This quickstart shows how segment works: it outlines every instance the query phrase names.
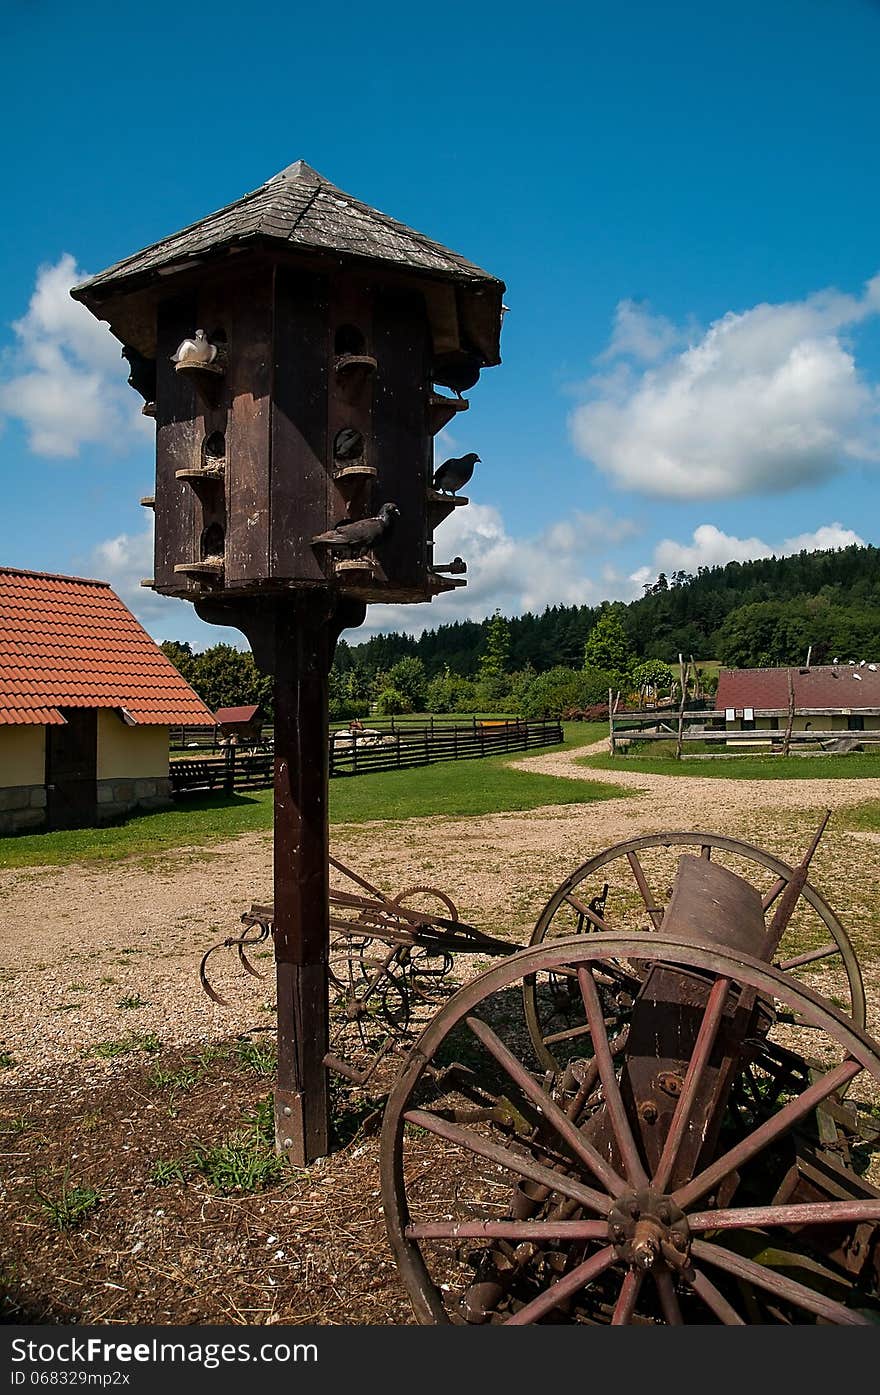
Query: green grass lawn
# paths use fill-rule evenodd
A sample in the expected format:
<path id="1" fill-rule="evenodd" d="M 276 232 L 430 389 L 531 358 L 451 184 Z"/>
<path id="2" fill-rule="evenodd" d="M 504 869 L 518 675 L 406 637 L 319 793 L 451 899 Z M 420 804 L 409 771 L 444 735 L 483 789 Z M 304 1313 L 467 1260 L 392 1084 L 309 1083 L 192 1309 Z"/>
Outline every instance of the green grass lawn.
<path id="1" fill-rule="evenodd" d="M 465 817 L 558 804 L 583 803 L 620 796 L 621 791 L 610 785 L 518 771 L 515 760 L 499 756 L 467 761 L 438 763 L 413 769 L 333 779 L 330 784 L 330 818 L 332 824 L 356 824 L 377 819 L 398 821 L 418 817 L 454 816 Z M 181 846 L 206 846 L 252 832 L 272 829 L 272 791 L 266 789 L 229 797 L 218 795 L 191 798 L 166 811 L 135 816 L 121 823 L 99 828 L 19 835 L 0 839 L 0 867 L 10 867 L 118 860 L 133 855 L 157 855 Z M 566 747 L 573 749 L 597 739 L 605 730 L 604 724 L 571 724 L 566 727 Z"/>
<path id="2" fill-rule="evenodd" d="M 673 756 L 674 743 L 653 743 L 655 748 L 650 755 L 604 755 L 580 758 L 578 763 L 596 770 L 624 770 L 638 773 L 725 779 L 781 779 L 880 778 L 880 752 L 808 756 L 743 755 L 726 757 L 721 759 L 677 760 Z"/>

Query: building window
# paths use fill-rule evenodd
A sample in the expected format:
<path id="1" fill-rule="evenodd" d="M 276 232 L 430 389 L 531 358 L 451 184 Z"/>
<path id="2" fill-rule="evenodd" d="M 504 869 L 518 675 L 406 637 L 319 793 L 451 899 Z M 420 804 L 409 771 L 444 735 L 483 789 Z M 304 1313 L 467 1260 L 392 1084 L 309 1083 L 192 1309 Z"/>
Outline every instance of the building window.
<path id="1" fill-rule="evenodd" d="M 847 729 L 851 731 L 864 731 L 865 727 L 864 722 L 864 717 L 860 715 L 850 715 L 847 719 Z"/>

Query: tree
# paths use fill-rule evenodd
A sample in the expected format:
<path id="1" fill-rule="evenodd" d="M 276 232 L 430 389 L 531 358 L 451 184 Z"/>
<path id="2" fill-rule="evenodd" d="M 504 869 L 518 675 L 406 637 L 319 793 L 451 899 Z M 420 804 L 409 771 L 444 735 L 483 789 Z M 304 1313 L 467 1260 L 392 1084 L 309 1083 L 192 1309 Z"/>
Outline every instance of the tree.
<path id="1" fill-rule="evenodd" d="M 197 657 L 193 653 L 191 645 L 187 642 L 168 640 L 161 643 L 159 647 L 187 682 L 191 684 L 196 664 Z"/>
<path id="2" fill-rule="evenodd" d="M 632 671 L 631 677 L 633 685 L 637 686 L 641 697 L 642 690 L 653 689 L 655 697 L 661 692 L 668 692 L 673 682 L 674 676 L 673 671 L 667 663 L 657 659 L 650 659 L 636 666 Z"/>
<path id="3" fill-rule="evenodd" d="M 482 683 L 498 679 L 506 672 L 510 649 L 510 624 L 497 609 L 485 626 L 485 646 L 479 662 L 478 681 Z"/>
<path id="4" fill-rule="evenodd" d="M 584 667 L 616 672 L 622 674 L 628 671 L 633 655 L 632 644 L 615 610 L 609 607 L 600 616 L 587 638 L 584 651 Z"/>
<path id="5" fill-rule="evenodd" d="M 408 711 L 424 711 L 427 695 L 427 679 L 423 662 L 419 657 L 405 657 L 393 665 L 387 675 L 387 687 L 397 691 L 408 704 Z"/>
<path id="6" fill-rule="evenodd" d="M 221 707 L 261 704 L 266 717 L 271 716 L 272 698 L 272 679 L 258 670 L 251 653 L 239 650 L 228 644 L 218 644 L 195 656 L 191 684 L 209 708 L 214 711 Z"/>

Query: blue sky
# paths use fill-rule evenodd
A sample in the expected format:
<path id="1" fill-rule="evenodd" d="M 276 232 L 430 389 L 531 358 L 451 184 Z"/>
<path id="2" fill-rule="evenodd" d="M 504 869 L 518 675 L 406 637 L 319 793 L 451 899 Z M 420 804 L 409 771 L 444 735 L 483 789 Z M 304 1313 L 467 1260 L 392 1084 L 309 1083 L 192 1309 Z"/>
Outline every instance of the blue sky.
<path id="1" fill-rule="evenodd" d="M 473 502 L 437 533 L 470 561 L 470 587 L 431 606 L 371 610 L 369 626 L 420 628 L 454 617 L 640 594 L 642 580 L 667 571 L 799 547 L 880 540 L 875 499 L 880 446 L 880 183 L 877 178 L 880 5 L 864 0 L 683 0 L 477 5 L 232 5 L 67 5 L 38 0 L 1 9 L 0 62 L 7 128 L 5 249 L 0 270 L 0 564 L 108 577 L 156 637 L 208 642 L 231 637 L 136 585 L 150 570 L 147 519 L 136 501 L 152 489 L 152 441 L 114 340 L 66 296 L 73 275 L 92 273 L 236 198 L 300 157 L 344 189 L 449 245 L 504 279 L 508 286 L 501 366 L 484 373 L 467 413 L 438 444 L 442 455 L 477 450 L 483 461 L 468 492 Z"/>

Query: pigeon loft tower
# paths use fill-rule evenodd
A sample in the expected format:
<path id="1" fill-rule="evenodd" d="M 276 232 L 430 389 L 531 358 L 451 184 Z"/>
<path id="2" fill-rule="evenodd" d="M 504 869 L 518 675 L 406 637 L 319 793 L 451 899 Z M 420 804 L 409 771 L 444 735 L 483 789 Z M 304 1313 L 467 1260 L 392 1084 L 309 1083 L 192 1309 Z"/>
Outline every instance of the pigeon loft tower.
<path id="1" fill-rule="evenodd" d="M 434 567 L 433 530 L 462 501 L 431 490 L 432 437 L 467 405 L 459 384 L 474 384 L 482 367 L 499 362 L 502 283 L 459 256 L 350 197 L 299 161 L 236 203 L 89 280 L 73 293 L 110 326 L 139 364 L 146 411 L 156 418 L 155 570 L 148 584 L 164 594 L 191 600 L 236 600 L 306 588 L 329 588 L 359 601 L 416 602 L 465 583 Z M 313 541 L 338 524 L 375 516 L 389 502 L 399 513 L 375 547 L 342 549 Z"/>
<path id="2" fill-rule="evenodd" d="M 345 194 L 300 161 L 237 202 L 95 276 L 72 292 L 119 337 L 146 414 L 156 419 L 156 494 L 142 501 L 155 509 L 155 562 L 151 588 L 192 601 L 202 618 L 242 629 L 259 664 L 275 676 L 274 942 L 278 1009 L 278 1071 L 275 1095 L 276 1144 L 300 1166 L 329 1151 L 329 1110 L 325 1059 L 328 1049 L 328 672 L 340 630 L 363 622 L 368 601 L 419 602 L 464 583 L 462 559 L 434 560 L 433 529 L 466 499 L 431 489 L 434 434 L 469 405 L 462 395 L 498 357 L 504 284 L 451 251 Z"/>

